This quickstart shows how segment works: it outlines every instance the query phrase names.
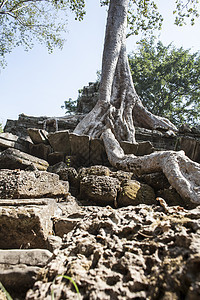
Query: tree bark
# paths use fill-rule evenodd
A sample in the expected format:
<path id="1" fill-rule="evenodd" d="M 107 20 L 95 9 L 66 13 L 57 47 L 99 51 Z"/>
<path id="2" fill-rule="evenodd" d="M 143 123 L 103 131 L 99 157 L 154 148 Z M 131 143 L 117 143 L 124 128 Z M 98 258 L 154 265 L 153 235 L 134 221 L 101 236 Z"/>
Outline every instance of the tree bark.
<path id="1" fill-rule="evenodd" d="M 164 173 L 172 187 L 180 194 L 183 199 L 192 201 L 194 204 L 199 205 L 200 203 L 200 165 L 197 163 L 192 161 L 187 157 L 185 155 L 183 151 L 176 152 L 174 151 L 162 151 L 143 156 L 125 155 L 119 143 L 110 129 L 108 129 L 103 132 L 102 137 L 109 160 L 112 165 L 119 169 L 132 172 L 138 175 L 145 173 L 151 173 L 161 171 Z"/>
<path id="2" fill-rule="evenodd" d="M 115 167 L 137 173 L 148 173 L 162 170 L 168 179 L 170 183 L 184 199 L 191 199 L 195 203 L 200 203 L 200 190 L 199 186 L 200 180 L 200 165 L 189 160 L 182 152 L 167 151 L 165 152 L 158 152 L 142 157 L 136 157 L 133 155 L 125 155 L 118 142 L 119 141 L 128 141 L 136 144 L 134 123 L 144 127 L 153 129 L 162 128 L 166 130 L 171 129 L 177 131 L 176 127 L 168 120 L 154 115 L 145 109 L 135 90 L 131 75 L 127 56 L 125 42 L 126 38 L 127 18 L 128 0 L 110 0 L 106 30 L 104 49 L 103 55 L 101 80 L 99 94 L 99 99 L 93 110 L 76 126 L 74 133 L 90 135 L 92 137 L 98 137 L 102 136 L 110 163 Z"/>
<path id="3" fill-rule="evenodd" d="M 134 123 L 146 128 L 154 129 L 159 128 L 177 130 L 175 126 L 168 120 L 154 115 L 145 109 L 135 90 L 130 71 L 126 49 L 126 36 L 128 0 L 111 0 L 109 8 L 107 22 L 102 65 L 102 70 L 100 87 L 99 92 L 99 100 L 93 109 L 77 126 L 74 131 L 76 134 L 86 134 L 95 137 L 100 137 L 105 128 L 111 128 L 118 140 L 128 141 L 136 144 L 135 137 L 135 132 Z"/>

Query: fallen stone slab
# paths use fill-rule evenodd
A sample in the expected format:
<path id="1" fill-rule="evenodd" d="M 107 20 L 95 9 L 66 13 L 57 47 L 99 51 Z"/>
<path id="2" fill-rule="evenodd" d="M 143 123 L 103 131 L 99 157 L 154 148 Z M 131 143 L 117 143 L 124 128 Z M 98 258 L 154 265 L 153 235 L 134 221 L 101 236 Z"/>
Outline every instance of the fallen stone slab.
<path id="1" fill-rule="evenodd" d="M 3 264 L 8 266 L 13 265 L 24 264 L 28 266 L 41 266 L 39 267 L 45 266 L 48 261 L 52 256 L 53 254 L 49 251 L 45 249 L 11 249 L 9 250 L 0 250 L 0 262 L 1 266 Z"/>
<path id="2" fill-rule="evenodd" d="M 68 130 L 63 130 L 65 131 L 59 131 L 54 133 L 50 133 L 48 136 L 48 140 L 50 144 L 56 153 L 57 152 L 62 152 L 68 155 L 70 155 L 70 149 L 69 132 Z"/>
<path id="3" fill-rule="evenodd" d="M 26 153 L 20 151 L 16 149 L 9 148 L 0 153 L 0 169 L 21 169 L 23 170 L 32 165 L 39 170 L 44 171 L 48 168 L 49 165 L 47 161 L 44 160 L 33 156 Z"/>
<path id="4" fill-rule="evenodd" d="M 21 151 L 28 152 L 29 148 L 30 143 L 31 145 L 31 140 L 29 141 L 19 137 L 19 136 L 12 134 L 13 133 L 3 132 L 5 133 L 0 133 L 0 149 L 4 150 L 8 148 L 15 148 Z"/>
<path id="5" fill-rule="evenodd" d="M 43 143 L 39 143 L 41 144 L 31 144 L 29 148 L 29 154 L 32 154 L 30 155 L 35 156 L 42 159 L 47 161 L 48 159 L 49 154 L 52 152 L 52 149 L 50 145 L 47 145 Z"/>
<path id="6" fill-rule="evenodd" d="M 90 137 L 86 135 L 80 135 L 72 133 L 70 133 L 69 136 L 70 145 L 71 149 L 71 153 L 72 157 L 74 154 L 77 158 L 77 159 L 79 166 L 87 166 L 89 165 L 90 149 Z"/>
<path id="7" fill-rule="evenodd" d="M 33 248 L 49 249 L 49 244 L 48 237 L 53 234 L 53 225 L 52 218 L 55 216 L 59 216 L 62 212 L 59 208 L 57 204 L 55 199 L 15 199 L 11 200 L 3 199 L 0 202 L 0 249 L 35 249 Z"/>
<path id="8" fill-rule="evenodd" d="M 38 272 L 40 272 L 43 267 L 47 264 L 53 255 L 51 252 L 45 249 L 14 249 L 10 250 L 0 250 L 0 281 L 4 286 L 12 295 L 13 299 L 20 299 L 19 298 L 24 300 L 26 291 L 33 285 L 37 277 Z"/>
<path id="9" fill-rule="evenodd" d="M 33 143 L 36 144 L 44 143 L 48 143 L 48 137 L 47 139 L 48 133 L 48 132 L 44 130 L 40 129 L 32 128 L 28 128 L 27 131 Z"/>
<path id="10" fill-rule="evenodd" d="M 59 180 L 59 175 L 43 171 L 35 171 L 13 170 L 8 170 L 2 169 L 4 170 L 0 170 L 0 198 L 4 199 L 29 198 L 58 197 L 67 195 L 69 190 L 69 186 L 68 182 L 63 182 Z"/>

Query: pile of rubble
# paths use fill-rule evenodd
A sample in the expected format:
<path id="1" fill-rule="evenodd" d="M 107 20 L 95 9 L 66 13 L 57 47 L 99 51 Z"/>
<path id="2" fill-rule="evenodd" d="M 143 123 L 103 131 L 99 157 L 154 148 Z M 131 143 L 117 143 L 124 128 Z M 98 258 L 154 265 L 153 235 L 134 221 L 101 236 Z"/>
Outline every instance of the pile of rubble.
<path id="1" fill-rule="evenodd" d="M 53 118 L 41 118 L 40 123 L 34 128 L 23 126 L 20 134 L 16 124 L 15 135 L 12 129 L 0 134 L 0 250 L 0 281 L 15 299 L 52 299 L 52 293 L 55 299 L 117 299 L 186 299 L 191 300 L 200 298 L 200 206 L 195 207 L 193 203 L 185 202 L 171 187 L 162 172 L 137 177 L 131 173 L 114 169 L 109 164 L 102 140 L 72 134 L 71 128 L 55 131 L 60 128 Z M 122 146 L 125 152 L 139 155 L 148 154 L 155 151 L 155 146 L 144 140 L 138 146 L 123 141 Z M 76 292 L 72 283 L 59 275 L 70 276 L 77 284 L 80 294 Z M 5 297 L 1 291 L 0 298 Z M 49 125 L 53 129 L 47 131 Z"/>

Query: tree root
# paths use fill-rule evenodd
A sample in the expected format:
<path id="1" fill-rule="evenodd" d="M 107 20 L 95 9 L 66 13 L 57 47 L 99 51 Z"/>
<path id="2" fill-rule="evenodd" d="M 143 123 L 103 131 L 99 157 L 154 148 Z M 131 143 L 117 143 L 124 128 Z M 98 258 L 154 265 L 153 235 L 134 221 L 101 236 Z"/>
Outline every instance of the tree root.
<path id="1" fill-rule="evenodd" d="M 172 187 L 176 189 L 176 190 L 184 200 L 188 200 L 196 205 L 200 205 L 200 164 L 196 163 L 191 160 L 185 155 L 183 151 L 176 152 L 174 151 L 165 151 L 155 152 L 149 155 L 141 156 L 129 155 L 125 155 L 119 143 L 110 129 L 106 129 L 102 134 L 101 138 L 103 139 L 104 144 L 108 158 L 109 162 L 115 167 L 126 171 L 130 171 L 137 175 L 141 174 L 161 171 L 164 173 Z"/>

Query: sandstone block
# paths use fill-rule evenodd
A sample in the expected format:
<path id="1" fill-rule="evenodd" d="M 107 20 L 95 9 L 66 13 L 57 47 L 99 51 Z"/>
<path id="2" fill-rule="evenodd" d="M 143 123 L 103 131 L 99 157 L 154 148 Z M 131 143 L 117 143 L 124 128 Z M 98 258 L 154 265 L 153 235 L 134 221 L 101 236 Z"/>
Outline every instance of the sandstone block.
<path id="1" fill-rule="evenodd" d="M 185 154 L 191 159 L 199 163 L 200 163 L 200 142 L 193 138 L 189 137 L 182 137 L 180 140 L 180 149 L 183 150 L 184 150 Z"/>
<path id="2" fill-rule="evenodd" d="M 37 276 L 37 275 L 41 269 L 40 267 L 34 266 L 27 266 L 23 264 L 23 265 L 18 264 L 18 265 L 9 267 L 5 265 L 1 265 L 0 276 L 0 281 L 12 297 L 11 299 L 25 299 L 26 294 L 27 290 L 31 288 L 36 280 Z M 6 300 L 9 298 L 0 298 L 2 300 Z M 1 297 L 1 293 L 0 296 Z"/>
<path id="3" fill-rule="evenodd" d="M 90 142 L 90 165 L 108 165 L 108 166 L 110 165 L 108 160 L 106 152 L 104 146 L 103 141 L 102 141 L 99 139 L 91 139 Z"/>
<path id="4" fill-rule="evenodd" d="M 0 262 L 1 266 L 3 264 L 8 266 L 11 265 L 24 264 L 30 266 L 41 266 L 39 267 L 45 266 L 45 265 L 52 256 L 51 252 L 45 249 L 12 249 L 8 250 L 0 250 Z"/>
<path id="5" fill-rule="evenodd" d="M 43 171 L 47 169 L 49 165 L 48 162 L 39 158 L 37 158 L 33 156 L 20 151 L 16 149 L 9 148 L 0 153 L 0 169 L 25 169 L 30 166 L 33 165 L 39 170 L 43 170 Z"/>
<path id="6" fill-rule="evenodd" d="M 89 145 L 90 137 L 85 135 L 78 136 L 80 135 L 70 133 L 69 136 L 71 148 L 71 153 L 72 157 L 74 155 L 77 157 L 79 165 L 85 166 L 89 165 Z"/>
<path id="7" fill-rule="evenodd" d="M 53 197 L 64 196 L 68 194 L 68 185 L 63 185 L 59 180 L 59 176 L 56 174 L 50 173 L 43 171 L 35 171 L 5 170 L 0 170 L 0 198 L 5 199 L 28 198 L 32 198 Z"/>
<path id="8" fill-rule="evenodd" d="M 82 178 L 88 175 L 106 176 L 110 176 L 111 172 L 109 168 L 105 166 L 100 165 L 96 165 L 94 166 L 88 167 L 86 168 L 84 167 L 79 170 L 78 174 L 79 178 Z"/>
<path id="9" fill-rule="evenodd" d="M 46 145 L 42 143 L 38 144 L 31 144 L 29 148 L 29 153 L 33 156 L 35 156 L 39 158 L 43 159 L 47 161 L 48 159 L 49 154 L 52 152 L 52 149 L 50 145 Z"/>
<path id="10" fill-rule="evenodd" d="M 115 205 L 116 197 L 117 199 L 117 194 L 120 188 L 120 183 L 117 178 L 112 178 L 108 176 L 101 176 L 90 175 L 83 177 L 83 178 L 80 183 L 80 199 L 85 200 L 93 203 L 97 203 L 100 205 Z"/>
<path id="11" fill-rule="evenodd" d="M 52 235 L 53 229 L 52 217 L 61 213 L 55 199 L 25 199 L 21 200 L 17 199 L 9 200 L 0 200 L 0 248 L 3 249 L 30 249 L 37 248 L 48 249 L 48 241 L 47 239 L 49 235 Z"/>
<path id="12" fill-rule="evenodd" d="M 62 152 L 68 155 L 70 155 L 70 148 L 69 135 L 69 131 L 67 130 L 63 130 L 65 131 L 59 131 L 54 133 L 50 133 L 48 136 L 48 139 L 50 144 L 55 152 Z"/>
<path id="13" fill-rule="evenodd" d="M 129 180 L 125 182 L 124 183 L 118 199 L 117 202 L 120 207 L 124 206 L 133 205 L 143 204 L 147 204 L 151 205 L 152 204 L 156 204 L 155 195 L 154 190 L 149 186 L 145 184 L 143 184 L 135 180 Z"/>
<path id="14" fill-rule="evenodd" d="M 47 131 L 40 129 L 32 128 L 28 128 L 27 131 L 30 137 L 34 144 L 47 143 L 48 141 L 47 137 L 48 133 Z"/>
<path id="15" fill-rule="evenodd" d="M 127 142 L 124 141 L 120 143 L 123 150 L 124 150 L 125 154 L 133 154 L 138 156 L 145 155 L 149 154 L 153 152 L 153 148 L 152 144 L 148 141 L 144 141 L 137 144 L 134 144 Z"/>
<path id="16" fill-rule="evenodd" d="M 8 148 L 13 148 L 17 149 L 21 151 L 28 152 L 29 148 L 30 142 L 24 139 L 19 137 L 20 136 L 14 135 L 15 134 L 4 132 L 6 133 L 0 133 L 0 149 L 2 149 L 4 150 Z"/>
<path id="17" fill-rule="evenodd" d="M 54 153 L 49 153 L 48 157 L 48 161 L 51 166 L 56 164 L 60 162 L 64 162 L 65 161 L 65 157 L 66 157 L 65 153 L 61 152 L 52 152 Z"/>

